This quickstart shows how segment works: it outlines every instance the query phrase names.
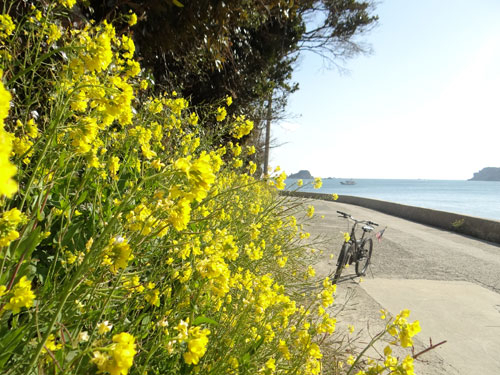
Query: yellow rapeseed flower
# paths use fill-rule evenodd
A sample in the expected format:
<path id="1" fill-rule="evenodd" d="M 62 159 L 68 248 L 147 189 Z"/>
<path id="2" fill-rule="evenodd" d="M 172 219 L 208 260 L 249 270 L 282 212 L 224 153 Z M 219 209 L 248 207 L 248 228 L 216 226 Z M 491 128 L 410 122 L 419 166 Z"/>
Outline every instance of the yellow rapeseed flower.
<path id="1" fill-rule="evenodd" d="M 256 163 L 255 163 L 252 161 L 250 161 L 248 166 L 248 170 L 250 175 L 254 174 L 256 171 L 257 167 Z"/>
<path id="2" fill-rule="evenodd" d="M 55 24 L 50 24 L 49 26 L 48 35 L 47 44 L 51 45 L 52 44 L 56 41 L 60 39 L 62 35 L 60 30 L 58 26 Z"/>
<path id="3" fill-rule="evenodd" d="M 8 114 L 10 106 L 11 95 L 5 88 L 1 80 L 2 73 L 0 70 L 0 197 L 4 195 L 10 198 L 13 194 L 17 192 L 18 187 L 13 178 L 16 175 L 17 169 L 9 160 L 13 147 L 13 135 L 12 135 L 4 130 L 4 121 Z"/>
<path id="4" fill-rule="evenodd" d="M 42 353 L 46 353 L 48 349 L 49 350 L 52 352 L 59 350 L 63 347 L 62 343 L 56 343 L 55 336 L 52 334 L 50 334 L 45 344 L 43 350 L 42 348 Z"/>
<path id="5" fill-rule="evenodd" d="M 315 208 L 314 207 L 313 205 L 309 205 L 307 211 L 307 216 L 311 218 L 313 217 Z"/>
<path id="6" fill-rule="evenodd" d="M 35 12 L 35 16 L 34 17 L 37 21 L 41 21 L 42 17 L 42 12 L 40 10 L 36 10 Z"/>
<path id="7" fill-rule="evenodd" d="M 144 297 L 145 300 L 150 304 L 154 306 L 159 306 L 160 302 L 159 295 L 160 295 L 160 291 L 157 289 L 152 289 L 154 290 L 149 290 Z"/>
<path id="8" fill-rule="evenodd" d="M 188 121 L 191 125 L 197 125 L 199 120 L 199 118 L 197 114 L 193 112 L 193 113 L 190 114 Z"/>
<path id="9" fill-rule="evenodd" d="M 286 173 L 284 172 L 283 171 L 280 175 L 275 178 L 275 185 L 278 190 L 283 190 L 286 186 L 285 182 L 284 182 L 287 177 Z"/>
<path id="10" fill-rule="evenodd" d="M 202 329 L 199 327 L 190 327 L 188 333 L 188 351 L 183 354 L 184 359 L 187 364 L 192 364 L 196 365 L 206 352 L 207 348 L 208 340 L 208 336 L 211 332 L 207 329 Z"/>
<path id="11" fill-rule="evenodd" d="M 217 110 L 216 116 L 216 120 L 219 122 L 223 121 L 226 117 L 227 116 L 227 112 L 225 108 L 223 107 L 218 107 Z"/>
<path id="12" fill-rule="evenodd" d="M 276 369 L 276 365 L 275 360 L 274 358 L 270 358 L 265 364 L 265 367 L 271 371 L 272 372 L 274 372 Z"/>
<path id="13" fill-rule="evenodd" d="M 110 173 L 112 179 L 116 180 L 118 179 L 117 174 L 120 164 L 120 160 L 118 157 L 114 156 L 109 160 L 108 166 Z"/>
<path id="14" fill-rule="evenodd" d="M 97 351 L 93 353 L 94 357 L 91 361 L 96 364 L 100 372 L 108 372 L 112 375 L 127 375 L 129 370 L 133 364 L 133 358 L 137 352 L 136 349 L 135 338 L 131 334 L 124 332 L 113 336 L 113 344 L 109 345 L 106 352 L 104 353 Z"/>
<path id="15" fill-rule="evenodd" d="M 60 4 L 65 7 L 71 9 L 74 5 L 76 2 L 76 0 L 58 0 L 59 4 Z"/>
<path id="16" fill-rule="evenodd" d="M 3 43 L 3 40 L 12 34 L 15 29 L 15 25 L 13 22 L 11 17 L 7 14 L 4 14 L 0 15 L 0 43 L 4 44 Z"/>
<path id="17" fill-rule="evenodd" d="M 26 276 L 23 276 L 13 288 L 11 292 L 12 292 L 13 296 L 9 300 L 9 302 L 5 305 L 5 309 L 12 310 L 13 314 L 19 313 L 21 308 L 24 307 L 28 308 L 33 306 L 33 302 L 35 298 L 35 295 L 31 289 L 31 281 L 28 280 Z"/>
<path id="18" fill-rule="evenodd" d="M 253 121 L 246 119 L 245 116 L 238 116 L 235 121 L 232 131 L 232 136 L 237 139 L 239 139 L 246 135 L 248 135 L 254 127 L 254 125 Z"/>
<path id="19" fill-rule="evenodd" d="M 311 266 L 309 264 L 307 271 L 308 276 L 310 277 L 314 277 L 316 273 L 315 269 Z"/>
<path id="20" fill-rule="evenodd" d="M 133 25 L 137 24 L 137 15 L 135 13 L 131 13 L 129 17 L 129 18 L 128 22 L 129 26 L 135 26 Z"/>
<path id="21" fill-rule="evenodd" d="M 23 163 L 28 164 L 33 153 L 33 143 L 27 136 L 23 136 L 18 138 L 17 137 L 13 139 L 13 141 L 12 148 L 15 155 L 20 156 L 18 157 L 24 156 Z"/>
<path id="22" fill-rule="evenodd" d="M 132 59 L 133 56 L 135 52 L 135 45 L 132 38 L 128 37 L 127 35 L 123 35 L 121 41 L 121 49 L 125 51 L 122 56 L 126 59 Z"/>
<path id="23" fill-rule="evenodd" d="M 116 273 L 119 269 L 127 267 L 129 261 L 133 259 L 132 250 L 126 239 L 118 236 L 111 238 L 108 244 L 103 251 L 103 259 L 102 263 L 109 266 L 111 272 Z"/>
<path id="24" fill-rule="evenodd" d="M 12 197 L 14 193 L 16 193 L 18 188 L 17 183 L 12 179 L 16 174 L 17 170 L 15 166 L 10 162 L 9 157 L 12 151 L 12 135 L 3 130 L 3 125 L 1 125 L 0 130 L 0 196 L 4 195 L 8 197 Z"/>
<path id="25" fill-rule="evenodd" d="M 16 208 L 10 210 L 3 213 L 0 217 L 0 248 L 9 245 L 13 241 L 19 238 L 19 234 L 16 229 L 18 225 L 26 221 L 26 217 L 21 211 Z"/>
<path id="26" fill-rule="evenodd" d="M 343 234 L 344 240 L 345 242 L 349 242 L 350 241 L 350 237 L 349 233 L 345 232 Z"/>
<path id="27" fill-rule="evenodd" d="M 176 205 L 174 206 L 170 212 L 169 219 L 168 219 L 175 229 L 179 231 L 184 230 L 187 226 L 190 220 L 191 208 L 190 201 L 184 198 L 178 201 Z"/>

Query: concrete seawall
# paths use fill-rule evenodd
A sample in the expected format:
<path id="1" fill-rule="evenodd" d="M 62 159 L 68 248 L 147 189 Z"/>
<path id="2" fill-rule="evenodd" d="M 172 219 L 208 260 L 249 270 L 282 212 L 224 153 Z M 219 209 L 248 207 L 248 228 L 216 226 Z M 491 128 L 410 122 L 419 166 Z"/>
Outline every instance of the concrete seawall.
<path id="1" fill-rule="evenodd" d="M 356 205 L 419 223 L 454 232 L 474 237 L 483 240 L 500 244 L 500 221 L 491 220 L 419 207 L 410 206 L 396 203 L 361 197 L 343 195 L 339 195 L 337 202 Z M 332 195 L 328 194 L 308 192 L 301 192 L 281 191 L 280 195 L 333 201 Z"/>

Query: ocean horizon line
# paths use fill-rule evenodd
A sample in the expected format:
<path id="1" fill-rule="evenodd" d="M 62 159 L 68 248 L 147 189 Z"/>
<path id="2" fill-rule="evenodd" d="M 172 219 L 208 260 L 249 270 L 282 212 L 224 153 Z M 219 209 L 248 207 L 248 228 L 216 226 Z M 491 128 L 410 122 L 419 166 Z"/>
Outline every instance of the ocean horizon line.
<path id="1" fill-rule="evenodd" d="M 461 181 L 482 182 L 500 182 L 500 181 L 475 180 L 469 179 L 459 179 L 439 178 L 441 179 L 435 178 L 385 178 L 363 177 L 323 177 L 319 176 L 323 181 L 324 180 L 339 180 L 343 181 L 350 180 L 385 180 L 398 181 L 396 180 L 403 181 Z M 309 180 L 313 181 L 317 177 L 310 178 L 291 178 L 287 177 L 285 181 L 288 180 Z"/>
<path id="2" fill-rule="evenodd" d="M 446 212 L 450 212 L 487 219 L 500 220 L 500 181 L 454 180 L 412 179 L 353 179 L 354 183 L 350 184 L 341 184 L 346 180 L 341 178 L 322 179 L 322 186 L 318 189 L 313 188 L 311 179 L 303 179 L 303 186 L 299 187 L 297 183 L 298 179 L 285 179 L 286 191 L 313 192 L 343 195 L 351 195 L 418 207 L 422 207 Z"/>

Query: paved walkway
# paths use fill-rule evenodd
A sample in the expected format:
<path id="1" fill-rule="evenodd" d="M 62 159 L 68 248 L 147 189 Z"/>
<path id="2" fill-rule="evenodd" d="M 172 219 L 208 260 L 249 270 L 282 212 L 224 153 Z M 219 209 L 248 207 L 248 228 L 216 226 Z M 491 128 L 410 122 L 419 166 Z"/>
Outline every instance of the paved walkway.
<path id="1" fill-rule="evenodd" d="M 346 220 L 337 216 L 336 210 L 347 212 L 359 219 L 368 219 L 388 227 L 380 244 L 375 239 L 372 263 L 363 282 L 359 283 L 359 278 L 354 277 L 354 266 L 347 269 L 338 285 L 338 299 L 340 303 L 350 297 L 349 308 L 340 313 L 339 319 L 348 322 L 354 322 L 357 327 L 380 327 L 379 309 L 384 308 L 394 315 L 404 308 L 412 310 L 410 318 L 420 320 L 422 330 L 415 345 L 418 350 L 428 346 L 430 336 L 434 344 L 447 339 L 447 343 L 421 357 L 426 360 L 416 364 L 416 374 L 500 374 L 500 246 L 422 225 L 357 206 L 315 200 L 307 203 L 315 206 L 316 221 L 308 227 L 313 237 L 318 235 L 327 240 L 321 247 L 325 250 L 324 260 L 316 266 L 320 274 L 327 275 L 333 271 L 342 241 L 342 232 L 347 231 Z M 329 258 L 333 248 L 334 260 Z"/>

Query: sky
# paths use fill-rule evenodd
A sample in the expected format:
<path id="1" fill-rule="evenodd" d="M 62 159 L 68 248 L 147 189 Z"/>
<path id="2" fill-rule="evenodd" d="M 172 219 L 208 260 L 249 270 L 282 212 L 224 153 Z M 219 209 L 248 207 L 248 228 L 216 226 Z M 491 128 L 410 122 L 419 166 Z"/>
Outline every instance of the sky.
<path id="1" fill-rule="evenodd" d="M 293 76 L 301 89 L 290 96 L 288 110 L 293 117 L 272 126 L 272 137 L 278 146 L 271 149 L 270 163 L 272 167 L 280 166 L 288 174 L 304 169 L 319 177 L 465 180 L 484 167 L 500 167 L 500 0 L 386 0 L 379 3 L 375 12 L 379 17 L 378 25 L 360 40 L 371 44 L 372 54 L 356 56 L 342 65 L 349 71 L 345 74 L 336 69 L 327 69 L 322 58 L 314 54 L 302 54 Z"/>

